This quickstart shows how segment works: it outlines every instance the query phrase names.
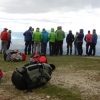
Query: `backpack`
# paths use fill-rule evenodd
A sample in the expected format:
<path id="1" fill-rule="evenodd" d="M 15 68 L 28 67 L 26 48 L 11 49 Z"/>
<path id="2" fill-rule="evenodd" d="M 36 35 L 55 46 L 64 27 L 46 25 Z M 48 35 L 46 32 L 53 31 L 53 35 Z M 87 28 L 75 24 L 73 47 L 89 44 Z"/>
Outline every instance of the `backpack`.
<path id="1" fill-rule="evenodd" d="M 5 54 L 4 55 L 4 60 L 7 61 L 25 61 L 26 59 L 26 55 L 25 54 L 21 52 L 17 49 L 18 50 L 7 50 Z"/>
<path id="2" fill-rule="evenodd" d="M 35 53 L 31 56 L 30 61 L 31 62 L 38 62 L 43 63 L 47 63 L 47 59 L 44 53 L 36 52 L 38 53 Z"/>
<path id="3" fill-rule="evenodd" d="M 0 80 L 1 80 L 3 76 L 3 73 L 0 69 Z"/>
<path id="4" fill-rule="evenodd" d="M 32 63 L 27 63 L 29 64 L 26 64 L 23 66 L 15 69 L 13 73 L 11 78 L 12 82 L 15 86 L 16 88 L 21 90 L 25 90 L 25 89 L 29 92 L 31 89 L 36 88 L 39 86 L 44 85 L 51 79 L 51 76 L 52 72 L 55 68 L 56 67 L 52 64 L 42 63 L 34 63 L 36 64 Z"/>

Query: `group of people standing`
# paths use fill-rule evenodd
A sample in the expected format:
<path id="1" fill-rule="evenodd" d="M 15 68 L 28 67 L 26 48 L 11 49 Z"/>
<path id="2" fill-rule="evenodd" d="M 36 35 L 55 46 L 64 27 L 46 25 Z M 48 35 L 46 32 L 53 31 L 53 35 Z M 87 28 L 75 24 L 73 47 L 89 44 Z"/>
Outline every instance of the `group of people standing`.
<path id="1" fill-rule="evenodd" d="M 98 35 L 97 37 L 96 31 L 94 28 L 91 35 L 90 30 L 88 32 L 84 37 L 84 30 L 82 29 L 79 30 L 79 32 L 76 32 L 75 36 L 73 35 L 72 30 L 69 30 L 69 32 L 66 37 L 65 34 L 65 32 L 63 31 L 61 26 L 58 26 L 56 31 L 55 29 L 54 31 L 54 28 L 51 28 L 50 32 L 47 32 L 45 28 L 42 29 L 42 31 L 41 33 L 39 28 L 36 28 L 36 31 L 33 30 L 35 29 L 31 27 L 30 26 L 28 30 L 23 33 L 25 41 L 25 52 L 26 56 L 28 54 L 30 55 L 32 51 L 32 55 L 33 54 L 37 52 L 40 52 L 46 54 L 47 44 L 49 41 L 49 54 L 50 56 L 57 55 L 63 55 L 63 44 L 64 38 L 66 38 L 67 48 L 66 55 L 72 55 L 72 47 L 73 47 L 72 45 L 74 44 L 74 52 L 75 50 L 74 54 L 77 55 L 82 55 L 83 53 L 83 40 L 85 40 L 86 44 L 86 55 L 92 55 L 94 56 L 96 51 L 96 47 L 97 41 Z"/>
<path id="2" fill-rule="evenodd" d="M 60 55 L 64 54 L 63 53 L 63 41 L 65 37 L 65 32 L 63 31 L 61 26 L 57 27 L 57 29 L 55 32 L 54 27 L 53 29 L 52 27 L 50 32 L 47 32 L 45 28 L 42 29 L 42 31 L 41 33 L 39 28 L 36 28 L 36 30 L 34 33 L 34 28 L 30 27 L 29 28 L 29 29 L 23 33 L 25 41 L 25 52 L 26 56 L 28 53 L 30 56 L 32 50 L 32 54 L 37 53 L 35 52 L 40 52 L 46 54 L 47 44 L 49 41 L 49 48 L 50 56 L 61 54 Z"/>
<path id="3" fill-rule="evenodd" d="M 10 48 L 10 44 L 12 43 L 11 40 L 11 32 L 12 34 L 11 30 L 8 30 L 7 28 L 3 28 L 5 29 L 1 32 L 0 36 L 1 42 L 1 51 L 0 52 L 4 54 L 6 51 L 7 50 Z"/>
<path id="4" fill-rule="evenodd" d="M 96 33 L 96 30 L 94 29 L 92 30 L 92 34 L 89 29 L 86 35 L 84 35 L 84 30 L 82 29 L 80 29 L 79 32 L 76 32 L 75 37 L 73 33 L 72 34 L 72 29 L 71 31 L 70 29 L 68 33 L 66 37 L 65 35 L 65 32 L 63 31 L 61 26 L 58 26 L 56 30 L 53 28 L 52 27 L 49 33 L 45 28 L 43 28 L 41 33 L 40 28 L 36 28 L 35 32 L 33 27 L 32 29 L 31 25 L 28 30 L 27 30 L 23 33 L 25 42 L 25 47 L 24 52 L 27 56 L 28 53 L 28 55 L 33 54 L 37 52 L 41 52 L 42 53 L 47 54 L 47 44 L 49 41 L 49 54 L 50 56 L 57 55 L 63 55 L 63 44 L 64 38 L 66 38 L 66 42 L 67 46 L 66 55 L 72 55 L 73 43 L 74 45 L 74 54 L 77 55 L 82 55 L 83 53 L 83 39 L 86 43 L 86 55 L 92 55 L 94 56 L 96 52 L 96 46 L 98 37 Z M 12 44 L 11 39 L 11 30 L 6 29 L 8 28 L 3 28 L 5 29 L 1 32 L 0 36 L 1 40 L 1 52 L 4 53 L 9 49 L 11 42 Z"/>
<path id="5" fill-rule="evenodd" d="M 96 33 L 96 31 L 94 28 L 91 35 L 91 33 L 89 29 L 88 32 L 84 37 L 84 33 L 83 28 L 82 30 L 81 28 L 79 33 L 77 32 L 76 31 L 76 35 L 74 39 L 75 52 L 75 56 L 76 54 L 81 55 L 83 54 L 83 48 L 82 47 L 83 43 L 83 39 L 86 43 L 86 55 L 90 56 L 88 55 L 90 55 L 94 56 L 96 52 L 96 46 L 98 37 Z"/>
<path id="6" fill-rule="evenodd" d="M 82 29 L 80 29 L 78 33 L 77 31 L 75 37 L 72 32 L 72 30 L 69 30 L 69 32 L 66 37 L 67 49 L 67 55 L 70 55 L 68 54 L 72 55 L 72 46 L 74 41 L 74 54 L 77 55 L 82 55 L 83 53 L 83 39 L 86 43 L 86 55 L 89 56 L 91 55 L 94 56 L 96 52 L 96 46 L 98 37 L 96 33 L 96 29 L 93 29 L 92 31 L 92 35 L 89 29 L 88 32 L 85 36 L 84 34 L 84 30 Z"/>

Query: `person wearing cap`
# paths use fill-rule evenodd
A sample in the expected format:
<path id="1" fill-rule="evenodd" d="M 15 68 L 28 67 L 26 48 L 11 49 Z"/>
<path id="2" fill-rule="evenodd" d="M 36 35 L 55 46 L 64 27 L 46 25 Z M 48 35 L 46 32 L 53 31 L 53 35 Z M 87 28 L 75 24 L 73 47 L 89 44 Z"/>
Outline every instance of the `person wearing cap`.
<path id="1" fill-rule="evenodd" d="M 95 56 L 96 50 L 96 46 L 98 37 L 96 33 L 96 29 L 93 29 L 91 40 L 90 53 L 90 55 Z"/>
<path id="2" fill-rule="evenodd" d="M 1 33 L 1 52 L 4 53 L 6 52 L 8 43 L 9 37 L 9 33 L 6 31 L 9 29 L 5 28 L 4 29 Z"/>
<path id="3" fill-rule="evenodd" d="M 31 50 L 32 38 L 32 27 L 30 26 L 28 30 L 27 30 L 23 33 L 24 37 L 25 45 L 25 50 L 24 51 L 26 56 L 27 54 L 30 55 L 31 54 Z"/>
<path id="4" fill-rule="evenodd" d="M 11 42 L 12 44 L 11 39 L 11 30 L 8 31 L 9 35 L 9 38 L 7 47 L 7 51 L 10 47 Z"/>

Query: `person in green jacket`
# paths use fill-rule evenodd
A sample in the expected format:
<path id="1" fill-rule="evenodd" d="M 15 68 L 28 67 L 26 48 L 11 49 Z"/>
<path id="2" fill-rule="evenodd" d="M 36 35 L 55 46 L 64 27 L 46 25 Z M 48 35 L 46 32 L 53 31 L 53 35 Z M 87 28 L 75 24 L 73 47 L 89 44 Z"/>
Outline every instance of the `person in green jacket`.
<path id="1" fill-rule="evenodd" d="M 32 49 L 32 53 L 33 53 L 34 41 L 32 38 L 32 44 L 31 42 Z M 34 32 L 34 28 L 32 28 L 32 35 Z"/>
<path id="2" fill-rule="evenodd" d="M 57 48 L 56 55 L 60 54 L 61 56 L 63 53 L 63 41 L 65 37 L 65 32 L 63 31 L 61 26 L 59 26 L 57 31 L 56 32 L 57 45 Z"/>
<path id="3" fill-rule="evenodd" d="M 34 42 L 33 54 L 37 52 L 40 52 L 41 43 L 42 39 L 42 34 L 39 29 L 40 28 L 36 28 L 36 30 L 32 35 L 32 39 Z M 37 51 L 36 49 L 37 46 Z"/>
<path id="4" fill-rule="evenodd" d="M 50 56 L 52 56 L 56 53 L 54 52 L 55 46 L 56 34 L 53 27 L 52 29 L 51 27 L 51 31 L 48 36 L 49 44 Z"/>

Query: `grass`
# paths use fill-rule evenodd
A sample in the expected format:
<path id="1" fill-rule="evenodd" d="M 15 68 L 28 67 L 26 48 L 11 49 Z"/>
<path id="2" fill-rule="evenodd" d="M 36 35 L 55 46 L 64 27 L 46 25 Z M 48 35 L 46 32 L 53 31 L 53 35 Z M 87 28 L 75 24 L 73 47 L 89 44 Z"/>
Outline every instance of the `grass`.
<path id="1" fill-rule="evenodd" d="M 61 100 L 81 100 L 80 94 L 77 93 L 73 93 L 71 90 L 58 87 L 54 85 L 48 85 L 50 86 L 46 85 L 40 88 L 35 90 L 35 92 L 40 93 L 44 93 L 48 95 L 49 93 L 49 96 L 53 97 L 54 99 L 55 97 L 60 99 Z"/>
<path id="2" fill-rule="evenodd" d="M 41 98 L 45 98 L 44 100 L 48 99 L 45 97 L 48 95 L 50 96 L 50 100 L 56 100 L 55 98 L 59 98 L 57 100 L 83 100 L 79 91 L 76 90 L 78 89 L 71 88 L 73 89 L 66 88 L 66 89 L 55 85 L 49 84 L 46 85 L 33 90 L 33 93 L 27 93 L 27 95 L 22 92 L 24 91 L 21 91 L 15 88 L 11 82 L 11 77 L 12 73 L 16 67 L 22 66 L 27 63 L 28 63 L 28 61 L 30 57 L 30 56 L 27 55 L 27 59 L 26 61 L 18 62 L 5 62 L 3 59 L 3 54 L 0 54 L 0 69 L 4 72 L 4 76 L 1 81 L 0 84 L 0 88 L 4 89 L 3 90 L 3 92 L 0 91 L 0 96 L 3 95 L 4 95 L 4 96 L 8 94 L 9 95 L 13 97 L 11 98 L 6 99 L 9 100 L 32 100 L 31 96 L 33 96 L 33 95 L 38 97 L 38 94 Z M 55 65 L 57 69 L 58 68 L 68 68 L 73 67 L 75 71 L 76 70 L 90 70 L 94 71 L 92 70 L 100 71 L 100 57 L 96 57 L 96 56 L 94 57 L 90 56 L 92 57 L 82 56 L 73 56 L 75 55 L 67 56 L 66 55 L 60 56 L 48 56 L 47 54 L 47 58 L 49 65 L 50 63 Z M 94 99 L 92 100 L 99 100 L 98 97 L 99 96 L 94 96 Z M 33 100 L 37 100 L 39 99 L 35 99 Z M 89 98 L 90 99 L 85 99 L 87 100 L 91 99 Z M 30 98 L 28 99 L 25 98 Z"/>

